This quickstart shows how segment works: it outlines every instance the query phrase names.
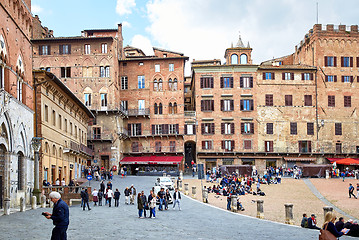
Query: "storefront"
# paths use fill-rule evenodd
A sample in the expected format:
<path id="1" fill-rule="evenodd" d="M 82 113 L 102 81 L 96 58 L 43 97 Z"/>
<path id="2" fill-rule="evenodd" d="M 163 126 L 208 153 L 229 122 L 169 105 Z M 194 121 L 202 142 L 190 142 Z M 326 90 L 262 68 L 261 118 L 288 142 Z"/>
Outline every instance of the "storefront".
<path id="1" fill-rule="evenodd" d="M 310 164 L 315 162 L 316 160 L 316 158 L 304 157 L 285 157 L 284 159 L 286 162 L 286 168 L 293 168 L 295 166 L 300 166 L 304 164 Z"/>

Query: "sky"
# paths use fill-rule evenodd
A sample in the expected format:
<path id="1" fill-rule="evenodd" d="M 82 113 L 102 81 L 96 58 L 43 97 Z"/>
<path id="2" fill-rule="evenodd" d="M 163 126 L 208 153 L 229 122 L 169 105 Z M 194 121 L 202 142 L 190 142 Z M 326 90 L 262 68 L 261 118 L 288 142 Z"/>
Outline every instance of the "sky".
<path id="1" fill-rule="evenodd" d="M 38 15 L 43 25 L 54 31 L 55 37 L 66 36 L 79 36 L 84 29 L 116 29 L 118 23 L 122 23 L 123 27 L 124 46 L 129 45 L 140 48 L 148 55 L 153 54 L 152 46 L 182 53 L 191 61 L 194 59 L 199 60 L 220 59 L 224 61 L 225 49 L 236 43 L 240 34 L 245 46 L 249 42 L 252 49 L 252 59 L 254 64 L 259 64 L 264 61 L 274 58 L 288 55 L 294 52 L 294 47 L 303 39 L 305 35 L 317 22 L 324 25 L 329 24 L 359 25 L 359 0 L 218 0 L 95 0 L 32 0 L 32 15 Z"/>

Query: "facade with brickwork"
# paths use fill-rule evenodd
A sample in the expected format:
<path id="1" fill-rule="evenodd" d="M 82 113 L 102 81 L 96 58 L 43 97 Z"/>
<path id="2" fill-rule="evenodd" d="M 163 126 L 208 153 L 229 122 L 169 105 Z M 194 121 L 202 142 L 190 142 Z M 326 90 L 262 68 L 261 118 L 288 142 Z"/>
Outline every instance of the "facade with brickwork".
<path id="1" fill-rule="evenodd" d="M 11 1 L 1 1 L 0 6 L 0 123 L 1 127 L 0 142 L 0 208 L 3 208 L 4 202 L 10 203 L 10 207 L 17 207 L 20 203 L 20 198 L 24 197 L 26 202 L 29 203 L 32 191 L 34 187 L 34 173 L 33 154 L 31 146 L 31 141 L 33 136 L 33 89 L 32 66 L 32 47 L 30 42 L 32 25 L 31 4 L 31 0 L 21 1 Z"/>

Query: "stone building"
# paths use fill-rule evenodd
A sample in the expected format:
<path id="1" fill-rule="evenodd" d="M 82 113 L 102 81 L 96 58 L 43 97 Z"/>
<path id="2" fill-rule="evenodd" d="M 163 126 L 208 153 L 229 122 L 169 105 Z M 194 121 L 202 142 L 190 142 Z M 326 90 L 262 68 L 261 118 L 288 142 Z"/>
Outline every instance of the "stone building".
<path id="1" fill-rule="evenodd" d="M 129 166 L 132 173 L 154 170 L 171 169 L 177 169 L 178 165 L 182 163 L 184 152 L 184 135 L 186 131 L 184 123 L 184 67 L 185 61 L 189 58 L 180 53 L 157 48 L 153 48 L 154 56 L 147 56 L 139 49 L 128 46 L 124 48 L 125 58 L 120 61 L 120 75 L 121 79 L 120 94 L 120 99 L 122 108 L 126 114 L 126 118 L 125 125 L 128 131 L 128 137 L 124 141 L 124 149 L 123 153 L 125 157 L 120 163 Z"/>
<path id="2" fill-rule="evenodd" d="M 30 40 L 32 27 L 31 4 L 30 0 L 19 1 L 11 0 L 9 1 L 0 1 L 0 123 L 1 127 L 0 142 L 0 208 L 3 208 L 4 202 L 9 203 L 11 207 L 17 207 L 20 203 L 20 198 L 24 197 L 27 203 L 29 203 L 34 185 L 34 172 L 33 155 L 31 146 L 31 142 L 33 135 L 33 91 L 32 68 L 32 49 Z"/>
<path id="3" fill-rule="evenodd" d="M 36 90 L 36 102 L 35 113 L 36 115 L 37 137 L 41 137 L 42 147 L 40 151 L 40 162 L 39 166 L 40 178 L 54 185 L 57 179 L 61 180 L 64 179 L 67 186 L 71 179 L 76 179 L 81 177 L 81 172 L 82 166 L 87 164 L 87 159 L 91 158 L 93 154 L 93 150 L 87 147 L 87 130 L 89 120 L 94 117 L 92 113 L 87 108 L 53 73 L 42 70 L 34 70 L 34 75 Z"/>
<path id="4" fill-rule="evenodd" d="M 41 26 L 39 19 L 35 17 L 34 24 L 34 37 L 39 37 L 32 39 L 33 47 L 33 51 L 34 69 L 42 69 L 51 72 L 59 78 L 75 95 L 79 99 L 94 113 L 95 117 L 88 129 L 87 137 L 89 147 L 94 150 L 94 156 L 86 158 L 88 162 L 81 164 L 86 165 L 100 165 L 108 169 L 118 165 L 121 158 L 122 147 L 120 138 L 125 131 L 121 126 L 123 126 L 123 114 L 120 108 L 119 93 L 119 67 L 118 60 L 122 58 L 123 54 L 122 24 L 119 24 L 117 29 L 103 29 L 83 30 L 81 36 L 69 37 L 53 37 L 53 32 Z"/>

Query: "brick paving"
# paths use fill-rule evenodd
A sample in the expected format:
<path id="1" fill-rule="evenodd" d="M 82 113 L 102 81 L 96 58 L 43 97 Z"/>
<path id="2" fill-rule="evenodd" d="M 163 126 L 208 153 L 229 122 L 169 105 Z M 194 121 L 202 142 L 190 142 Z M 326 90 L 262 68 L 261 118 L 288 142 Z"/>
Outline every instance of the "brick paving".
<path id="1" fill-rule="evenodd" d="M 148 194 L 149 190 L 153 185 L 156 177 L 129 177 L 120 180 L 117 175 L 113 183 L 113 188 L 119 188 L 121 192 L 121 204 L 119 208 L 105 206 L 101 207 L 92 207 L 91 211 L 83 211 L 79 205 L 70 207 L 70 225 L 68 231 L 68 239 L 166 239 L 257 239 L 297 240 L 318 238 L 318 231 L 257 219 L 233 213 L 204 204 L 186 197 L 182 197 L 182 211 L 172 210 L 160 212 L 156 211 L 157 219 L 139 219 L 137 215 L 137 205 L 125 205 L 123 191 L 125 187 L 134 184 L 138 191 L 143 190 Z M 41 216 L 42 211 L 51 211 L 51 209 L 41 209 L 31 210 L 22 213 L 18 212 L 5 216 L 0 216 L 0 239 L 49 239 L 52 228 L 52 221 Z M 91 186 L 98 186 L 100 182 L 91 182 Z M 340 239 L 352 239 L 349 237 L 343 237 Z"/>

